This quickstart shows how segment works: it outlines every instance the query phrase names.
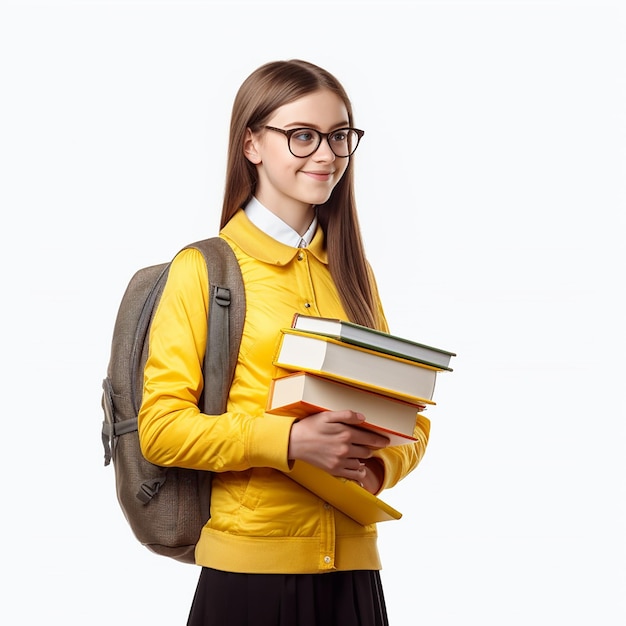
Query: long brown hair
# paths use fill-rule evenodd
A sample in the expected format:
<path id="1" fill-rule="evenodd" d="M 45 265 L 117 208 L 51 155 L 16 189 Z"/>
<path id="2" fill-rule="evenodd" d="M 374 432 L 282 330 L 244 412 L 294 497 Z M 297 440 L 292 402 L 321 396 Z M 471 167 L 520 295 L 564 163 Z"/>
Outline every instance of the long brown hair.
<path id="1" fill-rule="evenodd" d="M 353 126 L 353 115 L 351 103 L 343 87 L 333 75 L 318 66 L 299 60 L 269 62 L 256 70 L 242 83 L 234 101 L 231 118 L 225 190 L 220 227 L 225 226 L 237 211 L 246 205 L 255 193 L 257 178 L 256 167 L 245 157 L 243 149 L 246 129 L 250 128 L 254 132 L 260 130 L 279 107 L 321 89 L 330 90 L 342 99 L 348 112 L 349 125 Z M 374 328 L 378 326 L 377 306 L 374 301 L 373 289 L 364 250 L 356 209 L 353 171 L 350 163 L 342 178 L 336 186 L 327 202 L 317 207 L 319 223 L 324 232 L 331 274 L 337 286 L 342 303 L 351 321 Z"/>

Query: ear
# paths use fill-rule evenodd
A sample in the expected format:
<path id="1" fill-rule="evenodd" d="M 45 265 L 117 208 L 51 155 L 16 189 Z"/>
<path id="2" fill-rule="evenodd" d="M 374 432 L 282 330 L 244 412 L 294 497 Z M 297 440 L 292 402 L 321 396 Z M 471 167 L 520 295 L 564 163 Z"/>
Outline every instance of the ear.
<path id="1" fill-rule="evenodd" d="M 243 151 L 246 158 L 252 163 L 256 165 L 261 164 L 261 158 L 257 146 L 257 138 L 253 133 L 250 128 L 247 128 L 243 145 Z"/>

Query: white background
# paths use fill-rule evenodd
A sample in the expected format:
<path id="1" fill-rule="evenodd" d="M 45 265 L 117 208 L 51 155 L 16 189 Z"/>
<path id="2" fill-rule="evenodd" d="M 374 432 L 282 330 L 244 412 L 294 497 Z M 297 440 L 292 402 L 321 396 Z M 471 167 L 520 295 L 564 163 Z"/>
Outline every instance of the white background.
<path id="1" fill-rule="evenodd" d="M 114 317 L 127 280 L 138 267 L 168 260 L 184 243 L 218 233 L 229 111 L 238 85 L 265 61 L 298 57 L 322 64 L 342 80 L 353 100 L 357 125 L 367 131 L 356 158 L 358 203 L 369 257 L 376 270 L 392 332 L 457 352 L 453 372 L 440 376 L 435 396 L 430 447 L 420 468 L 383 498 L 404 512 L 402 520 L 379 525 L 383 575 L 392 626 L 585 624 L 611 626 L 626 624 L 626 530 L 624 364 L 624 215 L 626 195 L 626 17 L 618 2 L 232 2 L 2 2 L 0 12 L 0 176 L 2 280 L 2 569 L 4 573 L 0 611 L 3 624 L 184 624 L 196 581 L 198 569 L 154 556 L 134 540 L 115 500 L 112 468 L 102 467 L 100 387 L 107 365 Z"/>

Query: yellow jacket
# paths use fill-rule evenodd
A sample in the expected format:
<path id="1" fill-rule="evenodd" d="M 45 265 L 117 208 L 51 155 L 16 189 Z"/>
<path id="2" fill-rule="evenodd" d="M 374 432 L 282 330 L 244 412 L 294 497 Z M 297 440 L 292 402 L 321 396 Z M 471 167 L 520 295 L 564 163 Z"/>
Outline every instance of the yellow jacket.
<path id="1" fill-rule="evenodd" d="M 307 249 L 287 247 L 257 229 L 240 210 L 220 234 L 233 248 L 241 266 L 246 293 L 247 306 L 241 348 L 225 415 L 211 416 L 199 413 L 198 403 L 202 387 L 202 367 L 206 338 L 208 295 L 206 266 L 200 252 L 186 249 L 175 258 L 151 330 L 149 355 L 145 371 L 143 403 L 139 415 L 139 435 L 144 456 L 154 464 L 215 471 L 212 484 L 211 517 L 203 530 L 196 549 L 197 564 L 227 571 L 255 573 L 314 573 L 335 570 L 380 569 L 376 525 L 361 526 L 289 478 L 288 444 L 292 418 L 264 413 L 271 379 L 280 371 L 271 364 L 281 328 L 290 327 L 294 312 L 329 317 L 346 318 L 329 271 L 321 228 Z M 385 464 L 384 489 L 393 486 L 416 466 L 424 453 L 428 438 L 427 429 L 417 428 L 418 443 L 376 452 Z"/>

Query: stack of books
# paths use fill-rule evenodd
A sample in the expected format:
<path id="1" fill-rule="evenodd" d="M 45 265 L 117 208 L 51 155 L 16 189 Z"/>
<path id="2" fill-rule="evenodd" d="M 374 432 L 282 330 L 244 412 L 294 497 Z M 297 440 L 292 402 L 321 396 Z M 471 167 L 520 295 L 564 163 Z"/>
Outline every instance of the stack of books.
<path id="1" fill-rule="evenodd" d="M 376 431 L 388 437 L 391 446 L 409 444 L 417 441 L 413 436 L 420 412 L 435 404 L 433 400 L 436 378 L 440 372 L 451 371 L 450 362 L 455 353 L 416 342 L 342 320 L 295 314 L 291 328 L 282 329 L 273 364 L 287 372 L 272 381 L 267 406 L 268 413 L 302 418 L 321 411 L 350 409 L 361 413 L 367 418 L 362 427 Z M 289 476 L 362 524 L 401 518 L 400 513 L 353 482 L 338 479 L 308 464 L 297 461 Z"/>

